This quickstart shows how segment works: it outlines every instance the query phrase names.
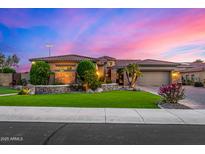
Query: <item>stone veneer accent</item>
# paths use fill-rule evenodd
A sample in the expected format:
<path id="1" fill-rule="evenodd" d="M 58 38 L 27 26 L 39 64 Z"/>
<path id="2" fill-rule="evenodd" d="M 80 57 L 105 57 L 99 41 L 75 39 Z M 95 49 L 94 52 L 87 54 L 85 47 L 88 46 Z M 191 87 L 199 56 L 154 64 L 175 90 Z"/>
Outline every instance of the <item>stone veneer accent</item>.
<path id="1" fill-rule="evenodd" d="M 30 94 L 57 94 L 64 93 L 68 93 L 72 90 L 70 90 L 70 85 L 38 85 L 36 86 L 30 86 L 29 89 L 31 90 Z"/>
<path id="2" fill-rule="evenodd" d="M 109 84 L 102 84 L 101 87 L 103 90 L 103 91 L 107 91 L 118 90 L 120 89 L 119 85 L 116 83 L 113 83 Z"/>
<path id="3" fill-rule="evenodd" d="M 71 87 L 70 85 L 35 85 L 37 86 L 31 85 L 26 86 L 30 89 L 30 94 L 53 94 L 68 93 L 72 92 Z M 106 91 L 119 90 L 120 89 L 119 85 L 116 83 L 112 83 L 110 84 L 102 84 L 102 87 L 100 87 L 104 90 L 102 91 Z"/>

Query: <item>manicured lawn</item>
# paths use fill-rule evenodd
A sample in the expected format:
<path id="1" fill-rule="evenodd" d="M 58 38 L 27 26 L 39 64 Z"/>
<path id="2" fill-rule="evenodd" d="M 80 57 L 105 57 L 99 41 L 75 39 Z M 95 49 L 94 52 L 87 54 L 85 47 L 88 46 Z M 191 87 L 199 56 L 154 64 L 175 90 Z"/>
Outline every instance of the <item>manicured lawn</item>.
<path id="1" fill-rule="evenodd" d="M 14 93 L 18 93 L 18 91 L 14 89 L 12 89 L 8 87 L 0 87 L 0 94 L 7 94 Z"/>
<path id="2" fill-rule="evenodd" d="M 110 92 L 98 93 L 93 94 L 79 93 L 64 94 L 44 95 L 39 95 L 21 96 L 23 95 L 8 96 L 0 97 L 0 106 L 43 106 L 70 107 L 100 107 L 121 108 L 157 108 L 156 102 L 160 99 L 160 97 L 147 92 L 122 91 L 114 91 Z"/>

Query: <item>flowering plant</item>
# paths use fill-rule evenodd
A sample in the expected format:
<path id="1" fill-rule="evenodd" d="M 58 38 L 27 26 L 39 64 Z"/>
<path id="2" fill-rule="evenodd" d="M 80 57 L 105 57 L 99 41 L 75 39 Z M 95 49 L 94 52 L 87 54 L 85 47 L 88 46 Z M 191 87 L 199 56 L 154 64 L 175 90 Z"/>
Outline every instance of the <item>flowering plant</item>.
<path id="1" fill-rule="evenodd" d="M 174 84 L 164 85 L 161 87 L 160 88 L 158 93 L 161 97 L 162 95 L 162 101 L 165 103 L 176 103 L 180 100 L 184 99 L 185 97 L 184 93 L 184 89 L 183 89 L 181 84 L 177 83 L 172 83 Z"/>

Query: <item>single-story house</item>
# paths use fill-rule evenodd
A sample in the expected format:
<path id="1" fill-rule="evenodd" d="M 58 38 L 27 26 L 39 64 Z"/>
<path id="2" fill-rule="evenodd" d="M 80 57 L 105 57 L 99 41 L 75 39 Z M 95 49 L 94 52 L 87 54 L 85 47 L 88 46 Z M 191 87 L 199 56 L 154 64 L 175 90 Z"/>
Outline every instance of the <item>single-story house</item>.
<path id="1" fill-rule="evenodd" d="M 34 64 L 36 60 L 37 61 L 44 61 L 48 63 L 49 63 L 52 72 L 54 72 L 55 76 L 55 81 L 57 81 L 66 84 L 75 83 L 77 79 L 76 69 L 79 62 L 83 60 L 89 60 L 93 61 L 96 65 L 97 71 L 97 73 L 100 79 L 105 81 L 108 82 L 118 83 L 118 84 L 126 86 L 128 84 L 127 79 L 125 73 L 123 74 L 118 72 L 118 70 L 125 67 L 130 64 L 134 63 L 138 64 L 143 75 L 138 79 L 138 85 L 155 86 L 160 86 L 164 84 L 168 84 L 174 82 L 176 79 L 176 74 L 175 70 L 176 68 L 179 64 L 177 63 L 165 61 L 148 59 L 144 60 L 138 60 L 118 59 L 107 56 L 98 57 L 98 58 L 84 56 L 71 54 L 70 55 L 54 56 L 49 57 L 33 58 L 29 60 Z"/>

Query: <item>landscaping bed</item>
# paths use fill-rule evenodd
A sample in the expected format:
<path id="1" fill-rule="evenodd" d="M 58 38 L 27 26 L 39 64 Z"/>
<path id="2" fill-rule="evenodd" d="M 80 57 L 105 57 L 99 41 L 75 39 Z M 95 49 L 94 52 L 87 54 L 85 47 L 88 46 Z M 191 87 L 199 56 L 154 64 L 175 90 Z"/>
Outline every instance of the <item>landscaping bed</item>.
<path id="1" fill-rule="evenodd" d="M 30 95 L 24 96 L 26 95 L 7 96 L 0 98 L 0 106 L 33 106 L 64 107 L 82 107 L 111 108 L 158 108 L 157 103 L 160 99 L 160 96 L 155 95 L 147 92 L 139 91 L 112 91 L 108 92 L 96 93 L 91 94 L 85 93 L 75 93 L 61 94 L 39 95 Z"/>
<path id="2" fill-rule="evenodd" d="M 176 103 L 162 103 L 160 104 L 159 105 L 160 108 L 169 109 L 192 109 L 182 104 Z"/>

